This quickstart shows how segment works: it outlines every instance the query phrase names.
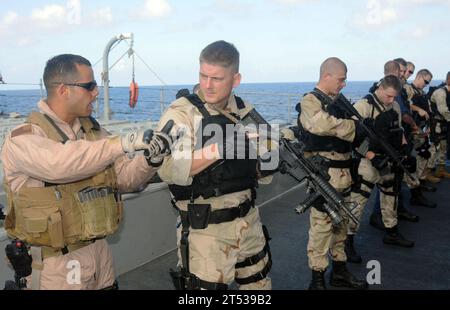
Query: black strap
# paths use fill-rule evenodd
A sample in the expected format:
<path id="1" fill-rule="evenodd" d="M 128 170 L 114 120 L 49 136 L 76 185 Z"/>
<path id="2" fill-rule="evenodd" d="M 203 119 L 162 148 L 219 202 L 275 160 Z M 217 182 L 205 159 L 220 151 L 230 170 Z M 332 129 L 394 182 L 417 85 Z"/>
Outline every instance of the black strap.
<path id="1" fill-rule="evenodd" d="M 236 264 L 235 267 L 236 268 L 243 268 L 257 264 L 260 261 L 265 257 L 268 252 L 269 248 L 267 241 L 266 244 L 262 250 L 258 253 L 257 254 L 247 258 L 243 261 Z"/>
<path id="2" fill-rule="evenodd" d="M 47 115 L 48 114 L 43 114 L 44 116 L 55 129 L 58 133 L 62 139 L 61 142 L 64 144 L 68 141 L 70 140 L 67 136 L 55 123 L 52 118 Z"/>
<path id="3" fill-rule="evenodd" d="M 396 183 L 394 179 L 393 180 L 387 181 L 384 182 L 379 184 L 378 187 L 383 187 L 385 188 L 394 187 L 394 186 Z"/>
<path id="4" fill-rule="evenodd" d="M 319 89 L 316 87 L 310 93 L 312 94 L 321 102 L 323 110 L 326 110 L 326 105 L 330 104 L 334 101 L 333 100 Z"/>
<path id="5" fill-rule="evenodd" d="M 204 103 L 197 94 L 191 94 L 188 96 L 186 96 L 186 100 L 187 98 L 199 111 L 205 119 L 211 116 L 209 112 L 207 110 L 204 105 L 206 105 Z M 239 110 L 245 109 L 245 104 L 243 100 L 239 97 L 235 95 L 236 104 Z"/>
<path id="6" fill-rule="evenodd" d="M 198 95 L 194 94 L 189 94 L 191 95 L 186 96 L 186 100 L 187 98 L 199 111 L 202 115 L 205 120 L 211 116 L 210 114 L 205 107 L 203 102 Z"/>
<path id="7" fill-rule="evenodd" d="M 238 109 L 240 109 L 241 110 L 245 108 L 245 104 L 243 100 L 240 97 L 236 96 L 235 97 L 236 102 Z"/>
<path id="8" fill-rule="evenodd" d="M 231 222 L 237 218 L 241 218 L 246 216 L 252 207 L 254 207 L 254 201 L 247 200 L 241 204 L 237 207 L 216 210 L 211 212 L 209 216 L 208 224 L 218 224 L 226 222 Z M 182 223 L 183 227 L 190 226 L 189 213 L 186 211 L 180 210 L 180 216 Z"/>
<path id="9" fill-rule="evenodd" d="M 395 197 L 398 196 L 398 193 L 394 192 L 390 192 L 386 191 L 382 188 L 379 185 L 378 189 L 379 187 L 380 193 L 381 191 L 384 195 L 391 196 Z"/>
<path id="10" fill-rule="evenodd" d="M 379 104 L 380 100 L 374 93 L 371 93 L 367 95 L 366 94 L 365 99 L 369 100 L 368 101 L 368 103 L 372 105 L 380 114 L 384 112 L 386 110 L 383 105 Z M 372 114 L 373 116 L 373 113 Z"/>
<path id="11" fill-rule="evenodd" d="M 361 183 L 365 185 L 371 189 L 373 189 L 375 186 L 375 184 L 370 182 L 363 179 L 362 178 Z"/>
<path id="12" fill-rule="evenodd" d="M 257 282 L 260 281 L 266 277 L 270 271 L 272 266 L 272 261 L 270 255 L 269 257 L 269 261 L 261 271 L 251 276 L 244 278 L 235 278 L 235 281 L 240 285 L 244 285 Z"/>
<path id="13" fill-rule="evenodd" d="M 352 190 L 354 193 L 358 193 L 364 197 L 368 199 L 370 198 L 371 194 L 371 192 L 369 192 L 365 191 L 360 188 L 355 188 Z"/>
<path id="14" fill-rule="evenodd" d="M 219 283 L 204 281 L 193 275 L 191 275 L 191 279 L 190 285 L 193 287 L 188 287 L 189 290 L 197 290 L 201 288 L 208 290 L 226 290 L 228 289 L 228 285 L 223 283 Z"/>
<path id="15" fill-rule="evenodd" d="M 346 198 L 344 197 L 348 197 L 350 196 L 352 191 L 352 187 L 351 186 L 349 187 L 343 191 L 339 193 L 343 196 L 342 197 Z"/>
<path id="16" fill-rule="evenodd" d="M 354 193 L 356 193 L 360 194 L 364 197 L 366 198 L 370 198 L 371 194 L 371 191 L 368 191 L 370 192 L 361 189 L 361 185 L 363 184 L 370 188 L 371 190 L 376 186 L 373 183 L 366 181 L 360 177 L 357 184 L 352 185 L 351 191 Z"/>

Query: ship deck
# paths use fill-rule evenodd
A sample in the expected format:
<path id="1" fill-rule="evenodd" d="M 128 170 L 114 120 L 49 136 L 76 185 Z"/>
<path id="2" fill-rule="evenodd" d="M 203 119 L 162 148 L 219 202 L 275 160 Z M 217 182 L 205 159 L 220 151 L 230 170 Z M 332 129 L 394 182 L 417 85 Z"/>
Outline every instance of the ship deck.
<path id="1" fill-rule="evenodd" d="M 403 248 L 382 244 L 383 233 L 369 225 L 369 218 L 373 205 L 373 194 L 362 217 L 360 233 L 355 237 L 355 245 L 363 259 L 362 264 L 348 264 L 348 269 L 360 278 L 365 278 L 370 270 L 367 266 L 368 261 L 377 260 L 381 265 L 381 283 L 369 286 L 371 290 L 450 290 L 450 202 L 449 180 L 444 180 L 438 186 L 438 191 L 427 196 L 438 202 L 438 207 L 434 209 L 413 206 L 408 208 L 420 216 L 420 221 L 416 223 L 400 221 L 399 226 L 403 235 L 416 242 L 415 248 Z M 303 189 L 294 188 L 295 184 L 283 177 L 284 181 L 274 186 L 284 186 L 287 192 L 276 197 L 268 197 L 264 195 L 264 188 L 260 189 L 258 201 L 267 201 L 260 206 L 261 219 L 267 227 L 272 238 L 270 245 L 272 250 L 273 266 L 270 274 L 274 290 L 303 290 L 307 288 L 311 277 L 306 252 L 309 224 L 309 214 L 295 215 L 294 206 L 301 200 Z M 118 278 L 120 289 L 129 290 L 169 290 L 173 289 L 168 270 L 176 266 L 177 261 L 176 252 L 173 251 L 132 271 L 123 274 Z M 405 202 L 409 201 L 409 191 L 404 188 Z M 329 269 L 326 275 L 328 280 Z"/>

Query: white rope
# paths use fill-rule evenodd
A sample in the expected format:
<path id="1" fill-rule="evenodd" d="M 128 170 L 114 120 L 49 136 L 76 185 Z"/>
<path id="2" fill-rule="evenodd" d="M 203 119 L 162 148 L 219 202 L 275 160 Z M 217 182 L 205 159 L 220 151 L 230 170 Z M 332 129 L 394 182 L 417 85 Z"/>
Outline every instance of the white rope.
<path id="1" fill-rule="evenodd" d="M 128 49 L 111 67 L 110 66 L 108 70 L 110 71 L 116 64 L 117 66 L 118 61 L 119 63 L 120 61 L 123 57 L 129 53 Z"/>

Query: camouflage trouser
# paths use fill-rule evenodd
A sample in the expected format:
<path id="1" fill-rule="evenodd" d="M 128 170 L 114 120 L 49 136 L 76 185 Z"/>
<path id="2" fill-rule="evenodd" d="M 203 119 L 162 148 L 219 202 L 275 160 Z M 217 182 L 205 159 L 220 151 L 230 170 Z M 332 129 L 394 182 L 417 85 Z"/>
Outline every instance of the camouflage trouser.
<path id="1" fill-rule="evenodd" d="M 233 221 L 219 224 L 210 224 L 207 228 L 199 230 L 191 229 L 189 235 L 189 262 L 190 272 L 202 280 L 215 283 L 231 284 L 237 278 L 246 278 L 261 272 L 269 260 L 268 255 L 256 264 L 242 268 L 235 268 L 236 263 L 244 261 L 247 258 L 257 254 L 264 248 L 266 241 L 263 232 L 258 209 L 253 207 L 246 216 Z M 271 290 L 271 279 L 267 277 L 260 281 L 240 286 L 239 289 L 244 290 Z M 177 231 L 178 246 L 180 245 L 181 231 L 181 224 Z M 180 250 L 178 250 L 179 266 L 182 265 Z"/>
<path id="2" fill-rule="evenodd" d="M 393 192 L 393 186 L 382 186 L 383 183 L 394 180 L 394 174 L 389 174 L 381 176 L 378 170 L 374 168 L 369 160 L 362 158 L 358 170 L 358 174 L 362 176 L 364 181 L 374 184 L 378 184 L 380 188 L 380 204 L 383 222 L 386 227 L 390 228 L 397 225 L 396 200 L 395 196 L 384 194 Z M 355 192 L 351 192 L 351 202 L 357 203 L 357 207 L 353 210 L 354 215 L 360 220 L 361 219 L 363 210 L 368 200 L 363 194 Z M 359 229 L 359 225 L 355 225 L 351 220 L 348 227 L 348 234 L 356 234 Z M 361 184 L 361 191 L 371 193 L 372 189 L 365 184 Z"/>
<path id="3" fill-rule="evenodd" d="M 310 218 L 309 240 L 307 250 L 309 267 L 314 270 L 319 271 L 325 270 L 328 266 L 328 252 L 330 251 L 333 261 L 346 261 L 347 259 L 344 249 L 347 232 L 348 219 L 344 217 L 344 220 L 338 228 L 333 227 L 331 220 L 327 214 L 319 211 L 311 207 Z M 340 192 L 347 190 L 351 184 L 351 178 L 349 169 L 335 169 L 331 168 L 328 172 L 331 178 L 329 183 Z M 345 200 L 349 202 L 351 197 L 349 195 Z"/>
<path id="4" fill-rule="evenodd" d="M 447 142 L 444 138 L 443 140 L 441 140 L 438 147 L 437 156 L 437 164 L 440 165 L 444 165 L 446 164 L 447 154 Z"/>
<path id="5" fill-rule="evenodd" d="M 426 168 L 433 168 L 435 164 L 436 160 L 437 153 L 436 148 L 434 144 L 431 144 L 429 148 L 428 149 L 431 155 L 429 159 L 426 159 L 420 156 L 416 156 L 417 162 L 417 176 L 418 176 L 420 180 L 424 180 L 426 177 Z"/>

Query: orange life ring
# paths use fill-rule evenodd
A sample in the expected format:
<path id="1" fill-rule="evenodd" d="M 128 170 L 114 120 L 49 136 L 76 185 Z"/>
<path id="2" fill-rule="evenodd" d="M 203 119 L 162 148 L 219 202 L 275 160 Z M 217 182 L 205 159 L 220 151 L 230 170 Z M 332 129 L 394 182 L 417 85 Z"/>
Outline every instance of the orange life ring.
<path id="1" fill-rule="evenodd" d="M 138 100 L 139 92 L 139 88 L 137 83 L 133 81 L 132 83 L 131 81 L 129 92 L 129 104 L 131 108 L 134 108 L 136 105 Z"/>

